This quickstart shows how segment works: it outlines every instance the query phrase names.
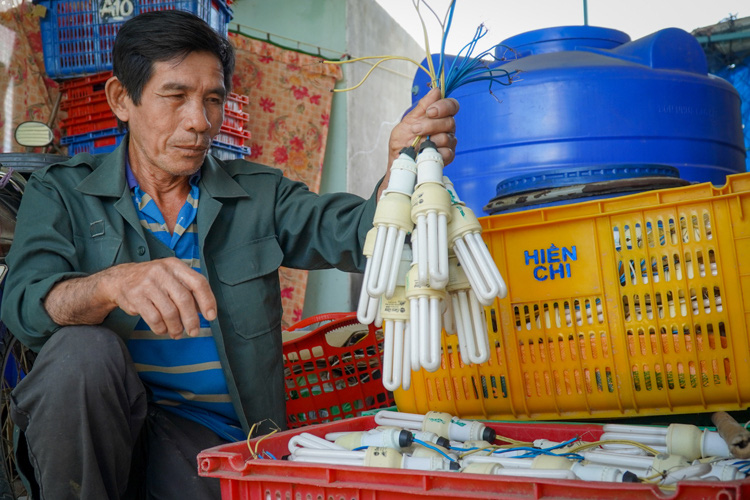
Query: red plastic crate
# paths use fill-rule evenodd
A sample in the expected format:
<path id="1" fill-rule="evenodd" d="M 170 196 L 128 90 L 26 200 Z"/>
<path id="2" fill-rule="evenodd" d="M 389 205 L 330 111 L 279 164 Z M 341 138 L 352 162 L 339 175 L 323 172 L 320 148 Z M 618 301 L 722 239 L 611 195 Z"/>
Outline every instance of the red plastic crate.
<path id="1" fill-rule="evenodd" d="M 114 128 L 118 126 L 117 119 L 110 109 L 108 111 L 61 120 L 60 123 L 61 128 L 65 129 L 68 136 L 84 134 L 100 130 Z"/>
<path id="2" fill-rule="evenodd" d="M 226 110 L 241 112 L 243 111 L 243 107 L 249 103 L 249 97 L 245 95 L 238 94 L 233 92 L 230 92 L 227 98 L 225 105 Z"/>
<path id="3" fill-rule="evenodd" d="M 61 102 L 60 109 L 66 111 L 68 119 L 89 115 L 111 111 L 104 90 L 92 93 L 93 94 L 86 97 L 66 100 Z"/>
<path id="4" fill-rule="evenodd" d="M 229 109 L 225 109 L 223 125 L 235 130 L 244 131 L 246 126 L 249 119 L 249 114 L 241 111 L 234 111 Z"/>
<path id="5" fill-rule="evenodd" d="M 283 356 L 285 371 L 285 387 L 287 403 L 287 427 L 292 428 L 358 416 L 364 411 L 393 406 L 394 402 L 393 395 L 382 386 L 382 331 L 371 325 L 363 325 L 358 322 L 355 313 L 332 313 L 311 317 L 294 325 L 284 334 L 287 336 L 310 325 L 326 321 L 323 325 L 297 338 L 285 341 L 283 345 Z"/>
<path id="6" fill-rule="evenodd" d="M 225 125 L 222 125 L 219 134 L 213 139 L 221 143 L 233 146 L 240 147 L 244 146 L 245 141 L 251 138 L 251 134 L 250 131 L 233 129 Z"/>
<path id="7" fill-rule="evenodd" d="M 290 438 L 304 431 L 321 437 L 330 432 L 350 432 L 367 430 L 375 427 L 374 417 L 368 416 L 278 433 L 243 442 L 233 443 L 205 450 L 197 456 L 200 476 L 220 478 L 222 500 L 267 499 L 336 499 L 398 500 L 413 499 L 452 500 L 503 499 L 512 500 L 535 499 L 569 499 L 632 500 L 655 499 L 685 500 L 690 499 L 720 499 L 725 500 L 750 498 L 750 479 L 739 481 L 680 481 L 674 493 L 662 492 L 655 484 L 592 482 L 576 480 L 533 479 L 516 477 L 469 474 L 458 472 L 436 472 L 293 462 L 283 460 L 253 459 L 248 446 L 257 447 L 257 453 L 269 452 L 278 459 L 289 454 L 287 445 Z M 501 436 L 523 441 L 530 441 L 539 437 L 560 441 L 579 436 L 590 441 L 597 439 L 603 432 L 599 424 L 579 424 L 490 422 L 490 426 Z"/>
<path id="8" fill-rule="evenodd" d="M 85 98 L 99 92 L 103 92 L 107 80 L 112 77 L 112 72 L 111 71 L 63 81 L 60 88 L 62 93 L 62 98 L 61 107 L 65 101 Z"/>

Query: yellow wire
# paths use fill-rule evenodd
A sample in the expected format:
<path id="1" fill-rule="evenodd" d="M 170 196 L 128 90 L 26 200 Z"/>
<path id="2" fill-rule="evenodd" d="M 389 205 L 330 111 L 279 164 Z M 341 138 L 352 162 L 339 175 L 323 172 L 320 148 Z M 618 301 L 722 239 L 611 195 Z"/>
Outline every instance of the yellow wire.
<path id="1" fill-rule="evenodd" d="M 586 443 L 572 448 L 567 452 L 572 453 L 576 453 L 583 450 L 590 448 L 599 446 L 603 444 L 622 444 L 631 445 L 639 448 L 655 456 L 659 454 L 658 451 L 646 445 L 634 441 L 626 440 L 605 440 L 601 441 L 598 441 Z"/>
<path id="2" fill-rule="evenodd" d="M 253 459 L 257 459 L 257 456 L 250 443 L 254 431 L 257 426 L 257 422 L 251 426 L 251 427 L 246 440 L 247 445 Z"/>
<path id="3" fill-rule="evenodd" d="M 325 60 L 321 61 L 325 64 L 336 64 L 341 65 L 355 62 L 364 61 L 370 59 L 395 60 L 402 60 L 413 63 L 416 66 L 430 76 L 429 70 L 421 64 L 415 60 L 405 56 L 387 55 L 381 56 L 367 56 L 361 57 L 338 61 Z"/>
<path id="4" fill-rule="evenodd" d="M 263 440 L 279 431 L 280 430 L 277 425 L 271 432 L 260 437 L 256 443 L 254 448 L 252 447 L 250 442 L 252 438 L 254 432 L 257 426 L 268 419 L 264 419 L 264 420 L 254 423 L 249 430 L 248 435 L 246 441 L 248 448 L 253 459 L 257 459 L 258 455 L 257 451 L 259 445 Z M 276 424 L 272 420 L 271 421 L 275 426 Z"/>
<path id="5" fill-rule="evenodd" d="M 389 60 L 400 59 L 407 59 L 396 56 L 385 56 L 372 66 L 358 84 L 348 88 L 338 89 L 332 89 L 333 92 L 344 92 L 356 89 L 357 88 L 362 85 L 372 72 L 382 63 Z M 344 62 L 352 62 L 350 61 L 341 61 Z M 418 63 L 416 64 L 421 67 Z"/>
<path id="6" fill-rule="evenodd" d="M 417 12 L 418 17 L 423 29 L 423 33 L 425 44 L 426 58 L 429 70 L 429 74 L 433 87 L 437 85 L 436 75 L 434 67 L 432 60 L 431 53 L 429 46 L 429 39 L 427 31 L 426 26 L 423 19 L 419 9 L 419 0 L 413 1 L 413 4 Z"/>

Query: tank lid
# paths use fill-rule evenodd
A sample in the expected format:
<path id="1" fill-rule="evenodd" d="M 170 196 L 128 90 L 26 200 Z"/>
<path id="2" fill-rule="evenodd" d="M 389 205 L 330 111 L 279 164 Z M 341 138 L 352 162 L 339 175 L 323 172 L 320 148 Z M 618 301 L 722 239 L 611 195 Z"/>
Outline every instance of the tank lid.
<path id="1" fill-rule="evenodd" d="M 630 41 L 630 36 L 623 32 L 615 29 L 590 26 L 561 26 L 530 31 L 511 37 L 503 41 L 501 45 L 512 48 L 518 52 L 518 57 L 523 57 L 529 55 L 553 52 L 576 50 L 582 47 L 587 47 L 603 49 L 611 49 Z M 499 51 L 503 47 L 498 47 Z"/>
<path id="2" fill-rule="evenodd" d="M 659 177 L 680 178 L 679 169 L 669 165 L 657 164 L 610 164 L 560 168 L 532 172 L 507 178 L 498 183 L 496 189 L 496 196 L 503 196 L 514 195 L 534 190 L 549 189 L 581 184 L 647 177 Z"/>

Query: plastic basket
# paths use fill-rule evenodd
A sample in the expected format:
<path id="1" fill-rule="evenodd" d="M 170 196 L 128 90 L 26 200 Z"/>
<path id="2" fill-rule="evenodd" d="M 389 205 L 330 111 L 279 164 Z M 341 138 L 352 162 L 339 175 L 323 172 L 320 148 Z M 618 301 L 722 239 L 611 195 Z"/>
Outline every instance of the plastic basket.
<path id="1" fill-rule="evenodd" d="M 585 203 L 518 212 L 482 218 L 483 237 L 508 285 L 508 296 L 485 310 L 489 328 L 490 360 L 482 365 L 466 366 L 461 361 L 455 338 L 444 336 L 442 364 L 436 373 L 414 372 L 410 391 L 395 391 L 396 403 L 400 411 L 422 413 L 436 409 L 469 418 L 534 420 L 604 418 L 706 412 L 747 408 L 750 400 L 750 346 L 748 341 L 750 310 L 750 173 L 731 175 L 720 189 L 707 183 Z"/>
<path id="2" fill-rule="evenodd" d="M 220 131 L 215 138 L 216 141 L 221 143 L 239 147 L 244 146 L 245 141 L 251 138 L 251 134 L 250 131 L 229 128 L 226 123 L 221 126 Z"/>
<path id="3" fill-rule="evenodd" d="M 190 12 L 207 21 L 216 31 L 225 36 L 227 32 L 226 27 L 232 16 L 232 10 L 221 0 L 122 0 L 118 1 L 102 0 L 40 0 L 39 4 L 47 9 L 46 15 L 40 21 L 45 67 L 48 76 L 52 78 L 68 78 L 111 70 L 111 52 L 119 27 L 127 20 L 143 12 L 178 9 Z"/>
<path id="4" fill-rule="evenodd" d="M 288 337 L 296 332 L 302 336 L 286 340 L 283 344 L 287 414 L 287 427 L 292 428 L 358 416 L 363 411 L 378 408 L 385 408 L 394 405 L 393 394 L 384 389 L 381 380 L 382 350 L 382 336 L 376 327 L 359 324 L 355 313 L 333 313 L 314 316 L 292 326 L 284 335 Z M 323 321 L 327 323 L 306 333 L 302 329 Z"/>
<path id="5" fill-rule="evenodd" d="M 98 94 L 105 91 L 105 85 L 107 80 L 112 77 L 112 72 L 109 71 L 83 77 L 66 80 L 61 83 L 60 87 L 62 95 L 61 106 L 63 106 L 67 101 L 85 98 L 94 94 Z"/>
<path id="6" fill-rule="evenodd" d="M 249 104 L 249 97 L 245 95 L 238 94 L 230 91 L 225 104 L 225 110 L 227 110 L 239 112 L 243 112 L 244 106 Z"/>
<path id="7" fill-rule="evenodd" d="M 230 161 L 236 159 L 240 159 L 250 155 L 250 147 L 240 147 L 223 144 L 213 140 L 209 153 L 223 161 Z"/>
<path id="8" fill-rule="evenodd" d="M 121 142 L 126 133 L 115 128 L 74 136 L 68 136 L 61 139 L 61 144 L 68 145 L 68 154 L 72 156 L 76 154 L 84 152 L 92 154 L 107 153 L 113 152 Z"/>
<path id="9" fill-rule="evenodd" d="M 249 119 L 249 114 L 241 111 L 234 111 L 230 109 L 225 109 L 223 125 L 233 129 L 241 131 L 245 130 L 247 123 Z"/>
<path id="10" fill-rule="evenodd" d="M 261 437 L 250 441 L 229 444 L 202 451 L 197 457 L 199 474 L 208 477 L 220 478 L 222 500 L 271 499 L 347 499 L 397 500 L 412 499 L 451 500 L 505 499 L 512 500 L 535 499 L 575 499 L 628 500 L 661 499 L 680 500 L 706 498 L 738 499 L 750 496 L 750 480 L 736 481 L 680 481 L 674 493 L 664 494 L 657 486 L 640 483 L 618 483 L 526 478 L 507 476 L 479 475 L 457 472 L 435 472 L 294 462 L 284 460 L 252 459 L 249 446 L 259 453 L 269 452 L 278 459 L 288 454 L 288 440 L 303 431 L 321 437 L 330 432 L 350 432 L 368 430 L 375 426 L 374 417 L 361 417 Z M 561 442 L 579 435 L 593 441 L 602 434 L 601 426 L 593 424 L 527 423 L 488 423 L 501 436 L 523 441 L 530 441 L 541 436 Z"/>
<path id="11" fill-rule="evenodd" d="M 86 97 L 61 101 L 60 109 L 67 112 L 67 118 L 73 118 L 105 112 L 111 112 L 106 96 L 103 90 L 94 93 Z"/>
<path id="12" fill-rule="evenodd" d="M 118 126 L 117 118 L 108 107 L 106 111 L 67 118 L 60 121 L 60 127 L 66 130 L 66 134 L 69 136 L 79 135 L 101 130 L 110 129 Z"/>

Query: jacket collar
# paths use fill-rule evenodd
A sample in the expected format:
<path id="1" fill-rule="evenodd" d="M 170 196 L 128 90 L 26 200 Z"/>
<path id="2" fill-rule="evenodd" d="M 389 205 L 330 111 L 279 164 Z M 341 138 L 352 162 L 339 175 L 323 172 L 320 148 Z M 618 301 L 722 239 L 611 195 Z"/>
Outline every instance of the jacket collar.
<path id="1" fill-rule="evenodd" d="M 121 197 L 127 189 L 127 182 L 125 172 L 125 158 L 129 136 L 126 135 L 114 152 L 103 157 L 91 174 L 84 178 L 76 189 L 82 193 L 97 196 Z M 202 175 L 200 185 L 209 196 L 217 198 L 230 198 L 249 197 L 249 195 L 215 159 L 209 155 L 204 162 L 202 167 Z"/>

